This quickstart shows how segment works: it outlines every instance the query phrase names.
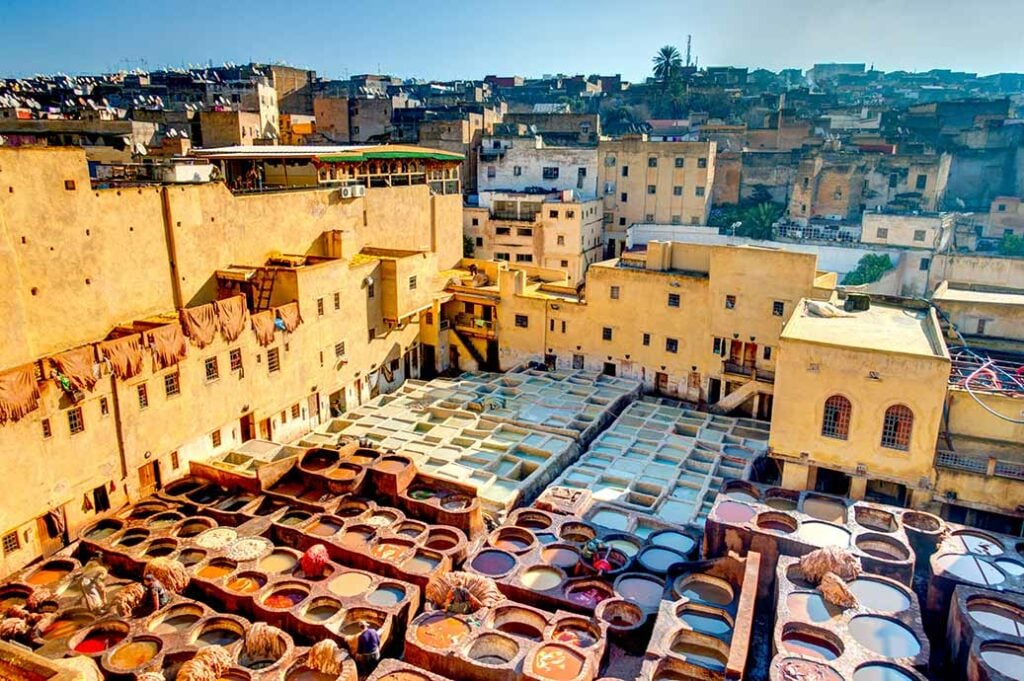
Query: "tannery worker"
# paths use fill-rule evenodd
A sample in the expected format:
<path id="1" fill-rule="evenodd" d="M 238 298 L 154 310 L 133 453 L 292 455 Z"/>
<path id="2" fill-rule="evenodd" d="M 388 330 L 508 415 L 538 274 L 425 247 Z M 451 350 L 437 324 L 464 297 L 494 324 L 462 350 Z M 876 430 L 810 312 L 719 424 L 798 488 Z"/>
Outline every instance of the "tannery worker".
<path id="1" fill-rule="evenodd" d="M 356 650 L 355 660 L 358 666 L 364 671 L 378 662 L 380 658 L 380 636 L 379 632 L 365 621 L 361 621 L 359 624 L 361 631 L 358 636 Z"/>

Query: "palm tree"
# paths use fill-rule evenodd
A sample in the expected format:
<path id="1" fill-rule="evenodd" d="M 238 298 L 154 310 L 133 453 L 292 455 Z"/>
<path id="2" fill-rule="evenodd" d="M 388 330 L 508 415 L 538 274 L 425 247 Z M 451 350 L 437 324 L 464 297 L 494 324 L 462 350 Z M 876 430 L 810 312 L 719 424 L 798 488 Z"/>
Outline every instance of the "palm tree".
<path id="1" fill-rule="evenodd" d="M 679 74 L 682 67 L 682 58 L 677 48 L 670 45 L 666 45 L 661 48 L 652 59 L 654 65 L 653 72 L 655 78 L 666 84 L 676 78 Z"/>

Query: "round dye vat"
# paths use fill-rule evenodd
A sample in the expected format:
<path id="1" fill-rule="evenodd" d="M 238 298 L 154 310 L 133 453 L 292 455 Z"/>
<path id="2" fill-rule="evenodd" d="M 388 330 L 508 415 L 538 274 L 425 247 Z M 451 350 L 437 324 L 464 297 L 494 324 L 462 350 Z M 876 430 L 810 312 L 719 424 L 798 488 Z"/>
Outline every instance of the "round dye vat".
<path id="1" fill-rule="evenodd" d="M 329 537 L 335 534 L 341 529 L 341 525 L 335 522 L 325 519 L 320 519 L 307 529 L 307 533 L 317 536 Z"/>
<path id="2" fill-rule="evenodd" d="M 331 581 L 328 588 L 333 593 L 342 597 L 352 597 L 363 593 L 367 591 L 371 585 L 373 580 L 369 575 L 355 572 L 346 572 Z"/>
<path id="3" fill-rule="evenodd" d="M 520 577 L 520 581 L 525 587 L 535 591 L 547 591 L 556 587 L 562 583 L 563 579 L 562 575 L 555 569 L 541 566 L 536 567 L 532 567 L 523 572 Z"/>
<path id="4" fill-rule="evenodd" d="M 496 532 L 493 536 L 491 543 L 495 548 L 514 553 L 522 553 L 530 548 L 535 544 L 535 540 L 532 534 L 525 530 L 520 528 L 504 528 Z"/>
<path id="5" fill-rule="evenodd" d="M 127 627 L 122 628 L 98 628 L 91 631 L 75 646 L 74 650 L 79 653 L 87 655 L 96 655 L 117 644 L 126 638 L 127 634 Z"/>
<path id="6" fill-rule="evenodd" d="M 596 533 L 593 527 L 583 523 L 574 522 L 564 523 L 560 531 L 561 538 L 567 542 L 578 544 L 583 544 L 595 538 Z"/>
<path id="7" fill-rule="evenodd" d="M 328 620 L 339 612 L 341 608 L 341 604 L 336 601 L 328 599 L 318 599 L 309 606 L 302 615 L 305 619 L 316 622 L 322 622 Z"/>
<path id="8" fill-rule="evenodd" d="M 155 516 L 145 524 L 151 529 L 165 529 L 174 525 L 179 521 L 183 519 L 183 515 L 176 513 L 166 513 Z"/>
<path id="9" fill-rule="evenodd" d="M 670 649 L 675 654 L 685 658 L 688 663 L 716 672 L 724 672 L 727 662 L 727 656 L 715 649 L 698 641 L 690 640 L 689 636 L 684 633 L 673 642 Z"/>
<path id="10" fill-rule="evenodd" d="M 540 512 L 531 510 L 519 514 L 515 523 L 517 526 L 533 530 L 542 529 L 546 529 L 552 525 L 552 519 L 547 515 Z"/>
<path id="11" fill-rule="evenodd" d="M 469 497 L 457 494 L 453 494 L 444 498 L 444 499 L 441 503 L 441 507 L 446 510 L 460 510 L 469 507 L 473 501 Z"/>
<path id="12" fill-rule="evenodd" d="M 862 666 L 856 669 L 853 675 L 853 681 L 916 681 L 916 678 L 896 667 L 878 663 L 871 663 Z"/>
<path id="13" fill-rule="evenodd" d="M 590 609 L 594 608 L 601 602 L 614 595 L 604 584 L 592 583 L 576 584 L 566 589 L 566 596 L 568 600 L 584 608 Z"/>
<path id="14" fill-rule="evenodd" d="M 809 521 L 801 524 L 796 534 L 801 540 L 814 545 L 823 547 L 830 546 L 847 547 L 850 543 L 851 533 L 844 528 L 825 522 Z"/>
<path id="15" fill-rule="evenodd" d="M 641 547 L 637 541 L 629 538 L 620 537 L 608 538 L 606 541 L 607 546 L 614 550 L 621 552 L 625 556 L 627 560 L 631 558 L 637 554 Z"/>
<path id="16" fill-rule="evenodd" d="M 746 503 L 757 503 L 760 501 L 758 497 L 742 489 L 734 489 L 736 490 L 731 490 L 726 493 L 727 497 L 735 501 Z"/>
<path id="17" fill-rule="evenodd" d="M 599 639 L 599 634 L 587 624 L 581 622 L 577 624 L 570 622 L 564 622 L 553 631 L 552 640 L 579 648 L 587 648 L 596 644 Z"/>
<path id="18" fill-rule="evenodd" d="M 764 503 L 770 507 L 779 511 L 795 511 L 797 508 L 797 502 L 789 497 L 775 495 L 773 496 L 767 496 Z"/>
<path id="19" fill-rule="evenodd" d="M 784 633 L 782 637 L 782 646 L 788 653 L 824 661 L 830 661 L 839 657 L 840 652 L 835 645 L 823 637 L 813 633 L 797 630 L 791 630 Z"/>
<path id="20" fill-rule="evenodd" d="M 1003 554 L 1003 549 L 1001 544 L 993 538 L 981 533 L 966 531 L 962 531 L 954 534 L 953 536 L 963 547 L 968 553 L 989 556 L 997 556 Z"/>
<path id="21" fill-rule="evenodd" d="M 333 674 L 327 674 L 303 666 L 289 672 L 284 681 L 337 681 L 338 675 Z M 219 678 L 217 681 L 221 681 Z"/>
<path id="22" fill-rule="evenodd" d="M 615 589 L 622 598 L 645 608 L 656 608 L 661 601 L 664 590 L 664 584 L 656 579 L 638 575 L 624 575 L 615 582 Z"/>
<path id="23" fill-rule="evenodd" d="M 301 511 L 295 511 L 285 514 L 278 522 L 279 524 L 287 526 L 295 526 L 307 520 L 311 517 L 311 514 Z"/>
<path id="24" fill-rule="evenodd" d="M 98 523 L 90 530 L 85 533 L 85 537 L 90 540 L 99 541 L 105 539 L 121 529 L 122 525 L 119 521 L 106 520 Z"/>
<path id="25" fill-rule="evenodd" d="M 208 580 L 216 580 L 232 572 L 236 567 L 234 564 L 222 561 L 220 562 L 211 562 L 199 570 L 196 575 Z"/>
<path id="26" fill-rule="evenodd" d="M 688 609 L 679 614 L 679 619 L 689 626 L 693 631 L 717 637 L 726 637 L 730 635 L 732 631 L 732 626 L 726 619 L 718 615 Z"/>
<path id="27" fill-rule="evenodd" d="M 456 548 L 459 542 L 459 537 L 452 533 L 438 529 L 432 529 L 428 534 L 426 547 L 438 551 L 445 551 Z"/>
<path id="28" fill-rule="evenodd" d="M 437 568 L 441 561 L 439 557 L 421 552 L 417 552 L 415 555 L 403 564 L 402 569 L 411 574 L 428 574 Z"/>
<path id="29" fill-rule="evenodd" d="M 842 613 L 843 609 L 826 602 L 820 593 L 800 592 L 788 594 L 786 601 L 787 607 L 796 620 L 814 623 L 826 622 Z"/>
<path id="30" fill-rule="evenodd" d="M 83 612 L 65 614 L 55 620 L 47 627 L 42 632 L 41 637 L 45 640 L 51 640 L 65 638 L 69 637 L 92 622 L 94 618 L 91 614 Z"/>
<path id="31" fill-rule="evenodd" d="M 470 647 L 466 654 L 475 662 L 486 665 L 503 665 L 512 661 L 519 652 L 519 644 L 513 639 L 498 634 L 488 633 L 479 636 Z"/>
<path id="32" fill-rule="evenodd" d="M 212 521 L 209 521 L 205 520 L 191 520 L 183 523 L 174 533 L 177 537 L 187 538 L 196 536 L 209 528 Z"/>
<path id="33" fill-rule="evenodd" d="M 390 526 L 398 520 L 398 518 L 395 514 L 387 512 L 375 512 L 363 521 L 367 526 L 378 528 Z"/>
<path id="34" fill-rule="evenodd" d="M 823 521 L 835 523 L 845 523 L 847 518 L 846 505 L 840 501 L 832 499 L 813 495 L 809 495 L 804 498 L 803 505 L 803 512 L 808 515 Z"/>
<path id="35" fill-rule="evenodd" d="M 263 604 L 267 607 L 277 609 L 289 609 L 301 602 L 308 596 L 308 592 L 297 588 L 283 588 L 272 593 L 263 600 Z"/>
<path id="36" fill-rule="evenodd" d="M 860 605 L 870 610 L 881 612 L 901 612 L 909 608 L 911 604 L 910 597 L 901 589 L 893 585 L 874 579 L 863 576 L 847 583 L 847 586 L 857 599 Z"/>
<path id="37" fill-rule="evenodd" d="M 416 637 L 422 644 L 441 649 L 448 648 L 456 644 L 469 634 L 471 628 L 465 622 L 453 616 L 443 613 L 435 613 L 424 619 L 417 628 Z"/>
<path id="38" fill-rule="evenodd" d="M 375 557 L 386 562 L 397 562 L 405 558 L 412 549 L 411 545 L 383 540 L 374 545 L 371 549 L 371 554 Z"/>
<path id="39" fill-rule="evenodd" d="M 620 599 L 610 599 L 603 604 L 600 616 L 610 626 L 617 629 L 631 629 L 641 623 L 643 619 L 643 612 L 635 603 L 631 603 Z"/>
<path id="40" fill-rule="evenodd" d="M 1024 565 L 1016 561 L 1008 559 L 997 559 L 995 562 L 997 566 L 1010 575 L 1016 577 L 1024 575 Z"/>
<path id="41" fill-rule="evenodd" d="M 936 573 L 948 572 L 961 580 L 977 584 L 992 586 L 1002 583 L 1005 579 L 1003 573 L 994 566 L 985 561 L 979 560 L 972 555 L 956 554 L 945 554 L 935 559 Z"/>
<path id="42" fill-rule="evenodd" d="M 830 667 L 821 663 L 799 658 L 785 658 L 776 663 L 780 679 L 814 681 L 843 681 L 843 677 L 836 671 Z"/>
<path id="43" fill-rule="evenodd" d="M 555 681 L 569 681 L 580 676 L 584 665 L 584 659 L 582 655 L 564 646 L 548 644 L 539 648 L 534 655 L 532 666 L 534 675 L 541 678 L 551 679 Z"/>
<path id="44" fill-rule="evenodd" d="M 347 466 L 340 466 L 332 470 L 327 473 L 326 476 L 331 479 L 340 482 L 349 482 L 355 479 L 358 474 L 359 469 L 352 468 Z"/>
<path id="45" fill-rule="evenodd" d="M 722 606 L 729 605 L 733 599 L 733 593 L 730 587 L 724 581 L 720 583 L 704 578 L 695 578 L 691 577 L 678 586 L 678 592 L 681 597 L 711 605 Z"/>
<path id="46" fill-rule="evenodd" d="M 756 515 L 755 509 L 749 505 L 733 501 L 723 501 L 715 507 L 715 515 L 720 521 L 736 524 L 746 523 Z"/>
<path id="47" fill-rule="evenodd" d="M 629 516 L 619 511 L 604 509 L 600 509 L 589 518 L 589 521 L 595 524 L 609 529 L 622 531 L 628 527 L 629 521 Z"/>
<path id="48" fill-rule="evenodd" d="M 282 551 L 274 551 L 259 562 L 258 567 L 260 570 L 271 574 L 284 572 L 293 569 L 298 562 L 298 558 L 291 553 Z"/>
<path id="49" fill-rule="evenodd" d="M 70 573 L 71 569 L 68 565 L 61 563 L 49 563 L 32 573 L 26 580 L 27 583 L 37 586 L 48 586 L 62 579 Z"/>
<path id="50" fill-rule="evenodd" d="M 130 670 L 138 668 L 151 660 L 159 653 L 161 646 L 159 641 L 151 639 L 142 639 L 133 641 L 120 646 L 111 653 L 108 661 L 111 667 L 122 670 Z"/>
<path id="51" fill-rule="evenodd" d="M 970 599 L 967 605 L 967 610 L 971 618 L 981 625 L 999 632 L 1016 637 L 1024 636 L 1024 614 L 1017 608 L 1009 604 L 998 601 L 980 598 Z"/>
<path id="52" fill-rule="evenodd" d="M 374 535 L 373 531 L 368 529 L 350 529 L 343 533 L 340 540 L 341 544 L 348 547 L 358 549 L 366 546 Z"/>
<path id="53" fill-rule="evenodd" d="M 657 546 L 668 548 L 681 554 L 687 555 L 693 550 L 696 545 L 695 540 L 684 534 L 670 530 L 653 533 L 649 538 L 650 543 Z"/>
<path id="54" fill-rule="evenodd" d="M 405 596 L 405 590 L 397 586 L 381 586 L 370 594 L 367 598 L 368 603 L 382 607 L 390 607 L 398 604 Z"/>
<path id="55" fill-rule="evenodd" d="M 242 574 L 237 576 L 226 584 L 227 589 L 236 593 L 245 594 L 249 594 L 254 593 L 262 588 L 266 583 L 266 577 L 252 573 Z"/>
<path id="56" fill-rule="evenodd" d="M 398 526 L 397 533 L 398 535 L 414 539 L 418 538 L 423 533 L 426 528 L 424 524 L 413 522 L 405 522 Z"/>
<path id="57" fill-rule="evenodd" d="M 542 550 L 541 555 L 541 559 L 545 562 L 555 567 L 561 568 L 565 570 L 570 570 L 576 566 L 579 562 L 580 558 L 579 554 L 574 548 L 562 546 L 552 546 Z"/>
<path id="58" fill-rule="evenodd" d="M 139 529 L 131 529 L 124 534 L 121 539 L 114 543 L 115 545 L 125 547 L 133 547 L 139 545 L 148 537 L 149 533 L 147 530 Z"/>
<path id="59" fill-rule="evenodd" d="M 471 563 L 471 567 L 478 572 L 490 576 L 498 576 L 506 574 L 514 568 L 516 564 L 516 558 L 509 553 L 502 551 L 489 549 L 480 552 L 473 559 Z"/>
<path id="60" fill-rule="evenodd" d="M 873 557 L 884 560 L 897 561 L 907 560 L 910 556 L 909 550 L 901 543 L 890 537 L 881 534 L 867 533 L 857 538 L 856 546 Z"/>
<path id="61" fill-rule="evenodd" d="M 861 615 L 853 618 L 849 624 L 849 630 L 854 639 L 867 649 L 886 657 L 895 658 L 916 656 L 921 651 L 921 645 L 914 633 L 898 621 L 871 615 Z"/>
<path id="62" fill-rule="evenodd" d="M 180 552 L 176 558 L 176 560 L 184 566 L 189 567 L 202 561 L 206 557 L 206 553 L 207 552 L 195 549 L 188 549 Z"/>
<path id="63" fill-rule="evenodd" d="M 410 461 L 404 458 L 392 457 L 386 457 L 374 466 L 375 470 L 383 473 L 396 474 L 402 471 L 410 465 Z"/>
<path id="64" fill-rule="evenodd" d="M 1016 679 L 1022 679 L 1021 671 L 1024 667 L 1024 648 L 1005 644 L 982 645 L 980 655 L 982 660 L 998 672 L 1005 675 L 1009 678 Z"/>
<path id="65" fill-rule="evenodd" d="M 195 543 L 203 548 L 214 549 L 219 549 L 224 547 L 233 541 L 237 538 L 237 532 L 231 528 L 226 528 L 218 527 L 207 530 L 195 538 Z M 179 531 L 179 536 L 183 536 Z"/>
<path id="66" fill-rule="evenodd" d="M 637 558 L 638 562 L 646 569 L 656 573 L 665 573 L 672 565 L 685 562 L 687 558 L 681 554 L 666 548 L 658 547 L 648 547 L 641 550 Z"/>
<path id="67" fill-rule="evenodd" d="M 172 635 L 182 632 L 192 627 L 200 618 L 199 612 L 184 611 L 186 612 L 172 613 L 159 621 L 151 630 L 154 633 Z"/>
<path id="68" fill-rule="evenodd" d="M 792 534 L 798 527 L 797 520 L 791 516 L 787 514 L 775 512 L 765 512 L 757 516 L 756 524 L 758 528 L 764 530 L 778 534 Z"/>
<path id="69" fill-rule="evenodd" d="M 242 634 L 234 629 L 226 626 L 211 626 L 203 629 L 196 641 L 196 645 L 201 647 L 207 645 L 211 645 L 228 646 L 242 638 Z"/>

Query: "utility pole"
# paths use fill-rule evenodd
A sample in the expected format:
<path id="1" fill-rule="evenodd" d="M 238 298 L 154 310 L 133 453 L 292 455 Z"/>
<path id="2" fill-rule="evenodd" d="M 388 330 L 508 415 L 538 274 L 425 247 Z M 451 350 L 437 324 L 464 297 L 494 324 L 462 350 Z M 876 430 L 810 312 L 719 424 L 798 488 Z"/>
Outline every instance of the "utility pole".
<path id="1" fill-rule="evenodd" d="M 692 35 L 688 34 L 687 38 L 686 49 L 686 67 L 691 67 L 691 49 Z"/>

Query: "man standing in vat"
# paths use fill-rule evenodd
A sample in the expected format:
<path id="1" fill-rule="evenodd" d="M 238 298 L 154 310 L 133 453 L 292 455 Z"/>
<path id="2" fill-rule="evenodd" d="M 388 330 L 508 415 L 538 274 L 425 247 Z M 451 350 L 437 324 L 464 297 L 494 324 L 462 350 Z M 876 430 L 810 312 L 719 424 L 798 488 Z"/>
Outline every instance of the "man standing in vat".
<path id="1" fill-rule="evenodd" d="M 376 665 L 380 658 L 380 636 L 379 632 L 365 621 L 359 623 L 360 631 L 357 640 L 355 659 L 357 665 L 364 673 Z"/>

